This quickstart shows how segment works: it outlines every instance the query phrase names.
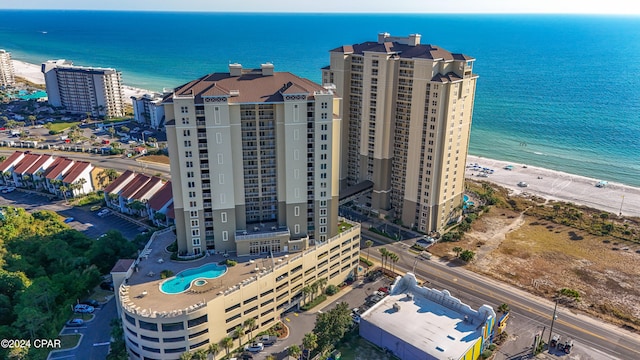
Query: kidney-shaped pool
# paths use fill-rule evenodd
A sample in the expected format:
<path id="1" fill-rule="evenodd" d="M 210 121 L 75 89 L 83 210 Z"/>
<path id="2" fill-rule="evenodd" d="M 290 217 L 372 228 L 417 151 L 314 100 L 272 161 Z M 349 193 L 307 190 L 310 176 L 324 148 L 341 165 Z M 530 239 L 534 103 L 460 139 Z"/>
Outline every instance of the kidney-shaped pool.
<path id="1" fill-rule="evenodd" d="M 182 293 L 189 289 L 192 286 L 201 286 L 207 283 L 205 279 L 215 279 L 225 274 L 228 268 L 224 265 L 221 266 L 214 263 L 212 264 L 208 264 L 195 268 L 185 270 L 177 274 L 177 275 L 162 282 L 159 289 L 164 293 L 169 294 L 177 294 Z"/>

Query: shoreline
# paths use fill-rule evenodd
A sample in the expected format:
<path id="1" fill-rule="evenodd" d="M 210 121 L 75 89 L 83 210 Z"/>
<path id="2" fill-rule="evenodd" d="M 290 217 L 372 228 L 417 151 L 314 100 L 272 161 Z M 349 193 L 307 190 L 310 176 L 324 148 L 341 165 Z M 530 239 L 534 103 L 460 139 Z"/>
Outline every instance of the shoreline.
<path id="1" fill-rule="evenodd" d="M 600 180 L 578 175 L 529 165 L 525 168 L 520 164 L 468 154 L 466 165 L 477 163 L 481 166 L 493 169 L 494 173 L 486 177 L 478 177 L 477 173 L 468 168 L 465 172 L 465 178 L 491 182 L 509 189 L 516 193 L 529 193 L 550 200 L 564 201 L 595 208 L 615 214 L 621 214 L 627 216 L 640 217 L 640 188 L 615 182 L 609 182 L 605 188 L 599 188 L 594 185 Z M 16 76 L 38 84 L 44 84 L 44 76 L 40 71 L 40 66 L 19 60 L 12 59 Z M 127 85 L 123 85 L 126 101 L 129 97 L 155 92 Z M 528 187 L 520 187 L 516 184 L 522 181 L 529 183 Z M 508 165 L 513 165 L 513 170 L 507 170 L 503 168 Z"/>
<path id="2" fill-rule="evenodd" d="M 15 76 L 23 78 L 35 84 L 45 85 L 44 75 L 41 71 L 41 66 L 36 64 L 29 63 L 21 60 L 11 59 L 14 67 Z M 123 84 L 125 100 L 129 100 L 131 96 L 139 96 L 145 94 L 152 94 L 157 92 Z"/>
<path id="3" fill-rule="evenodd" d="M 467 156 L 467 165 L 474 164 L 491 169 L 495 172 L 487 177 L 478 177 L 478 172 L 466 167 L 465 178 L 480 181 L 487 181 L 504 187 L 517 194 L 525 193 L 538 196 L 548 200 L 563 201 L 585 206 L 609 212 L 615 215 L 620 215 L 630 217 L 640 217 L 640 188 L 635 187 L 615 182 L 609 182 L 603 189 L 595 186 L 601 180 L 539 167 L 486 158 L 472 155 Z M 517 186 L 519 182 L 525 182 L 529 185 L 525 187 Z M 512 170 L 505 170 L 506 165 L 513 165 Z"/>

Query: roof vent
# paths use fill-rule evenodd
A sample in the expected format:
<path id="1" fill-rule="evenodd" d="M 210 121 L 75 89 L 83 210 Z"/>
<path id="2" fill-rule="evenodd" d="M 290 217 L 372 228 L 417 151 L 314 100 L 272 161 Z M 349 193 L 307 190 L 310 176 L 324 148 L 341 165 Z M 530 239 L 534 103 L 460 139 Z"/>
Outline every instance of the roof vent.
<path id="1" fill-rule="evenodd" d="M 229 68 L 230 76 L 236 77 L 241 76 L 242 72 L 242 65 L 238 63 L 231 63 L 230 65 L 229 63 Z"/>
<path id="2" fill-rule="evenodd" d="M 261 72 L 263 76 L 273 76 L 274 74 L 274 65 L 270 63 L 264 63 L 266 64 L 261 64 Z"/>
<path id="3" fill-rule="evenodd" d="M 412 300 L 413 298 L 413 294 L 411 293 L 407 293 L 406 295 L 406 299 L 408 300 Z"/>
<path id="4" fill-rule="evenodd" d="M 393 307 L 393 308 L 396 312 L 400 311 L 401 308 L 399 304 L 398 303 L 394 303 L 392 307 Z"/>
<path id="5" fill-rule="evenodd" d="M 234 97 L 239 96 L 240 92 L 239 90 L 230 90 L 229 92 L 230 96 Z"/>

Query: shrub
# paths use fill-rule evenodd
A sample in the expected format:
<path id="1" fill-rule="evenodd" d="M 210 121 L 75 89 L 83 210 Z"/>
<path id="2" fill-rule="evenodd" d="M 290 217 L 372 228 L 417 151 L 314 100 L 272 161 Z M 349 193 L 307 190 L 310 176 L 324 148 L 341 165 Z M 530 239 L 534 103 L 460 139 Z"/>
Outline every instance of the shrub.
<path id="1" fill-rule="evenodd" d="M 493 351 L 489 350 L 486 350 L 481 353 L 481 357 L 484 359 L 488 359 L 489 358 L 493 355 Z"/>
<path id="2" fill-rule="evenodd" d="M 307 311 L 311 309 L 321 303 L 327 299 L 326 295 L 322 294 L 313 299 L 313 301 L 307 303 L 300 308 L 304 311 Z"/>
<path id="3" fill-rule="evenodd" d="M 459 256 L 463 261 L 468 262 L 472 260 L 475 256 L 475 252 L 474 252 L 470 250 L 465 250 L 461 252 Z"/>
<path id="4" fill-rule="evenodd" d="M 572 289 L 566 288 L 562 288 L 559 292 L 560 294 L 565 296 L 574 298 L 577 301 L 581 300 L 580 299 L 580 295 L 578 291 Z"/>
<path id="5" fill-rule="evenodd" d="M 160 274 L 160 278 L 163 279 L 165 279 L 174 276 L 174 275 L 173 271 L 169 270 L 162 270 Z"/>
<path id="6" fill-rule="evenodd" d="M 230 267 L 234 267 L 233 266 L 237 265 L 237 261 L 229 259 L 228 258 L 225 262 L 225 266 L 226 265 Z"/>
<path id="7" fill-rule="evenodd" d="M 365 264 L 370 267 L 371 266 L 373 266 L 373 262 L 363 257 L 360 257 L 360 261 L 364 263 Z"/>
<path id="8" fill-rule="evenodd" d="M 339 290 L 340 289 L 336 286 L 334 285 L 330 285 L 325 289 L 325 293 L 330 296 L 336 294 Z"/>

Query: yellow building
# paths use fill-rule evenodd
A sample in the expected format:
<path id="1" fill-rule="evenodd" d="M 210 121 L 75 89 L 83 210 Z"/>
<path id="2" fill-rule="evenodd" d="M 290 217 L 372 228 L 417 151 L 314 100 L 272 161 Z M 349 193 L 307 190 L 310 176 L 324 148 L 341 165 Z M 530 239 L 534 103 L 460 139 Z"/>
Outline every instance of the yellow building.
<path id="1" fill-rule="evenodd" d="M 353 186 L 366 180 L 374 182 L 373 191 L 367 205 L 374 209 L 389 213 L 404 224 L 424 232 L 441 230 L 458 212 L 457 207 L 461 204 L 464 187 L 464 174 L 474 102 L 475 89 L 478 76 L 472 72 L 475 59 L 463 54 L 453 53 L 439 47 L 420 43 L 421 35 L 415 34 L 404 37 L 394 37 L 382 32 L 376 41 L 342 46 L 331 50 L 330 65 L 323 69 L 323 84 L 335 84 L 337 94 L 343 98 L 342 147 L 340 174 L 341 187 Z"/>

